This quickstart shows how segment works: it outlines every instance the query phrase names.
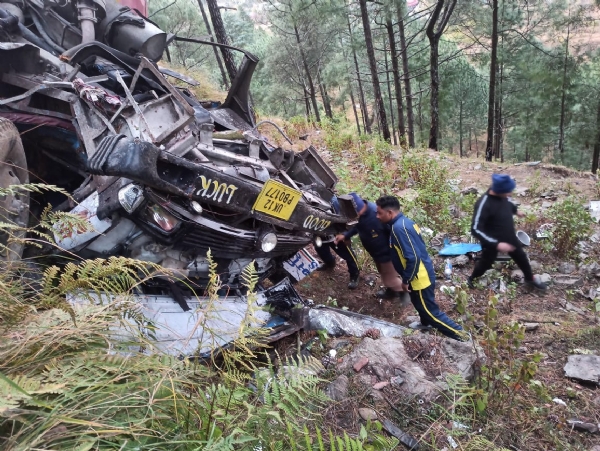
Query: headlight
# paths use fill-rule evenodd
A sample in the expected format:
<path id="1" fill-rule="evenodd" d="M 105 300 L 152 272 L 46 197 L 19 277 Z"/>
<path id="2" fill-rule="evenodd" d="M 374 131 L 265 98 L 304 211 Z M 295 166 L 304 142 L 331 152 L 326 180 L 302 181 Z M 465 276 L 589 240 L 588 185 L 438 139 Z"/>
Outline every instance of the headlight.
<path id="1" fill-rule="evenodd" d="M 317 236 L 314 239 L 314 245 L 319 248 L 322 246 L 323 242 L 321 237 Z"/>
<path id="2" fill-rule="evenodd" d="M 118 199 L 122 207 L 129 213 L 131 213 L 137 209 L 144 200 L 142 188 L 139 185 L 129 184 L 119 190 L 118 195 Z"/>
<path id="3" fill-rule="evenodd" d="M 263 252 L 267 253 L 273 251 L 277 244 L 277 237 L 275 233 L 270 232 L 263 235 L 259 238 L 260 246 Z"/>

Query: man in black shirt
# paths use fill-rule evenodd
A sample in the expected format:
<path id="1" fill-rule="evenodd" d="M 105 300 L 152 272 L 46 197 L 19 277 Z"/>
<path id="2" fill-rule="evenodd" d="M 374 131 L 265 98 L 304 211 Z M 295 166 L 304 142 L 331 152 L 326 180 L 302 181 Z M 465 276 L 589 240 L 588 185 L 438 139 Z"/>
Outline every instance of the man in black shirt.
<path id="1" fill-rule="evenodd" d="M 385 289 L 379 291 L 376 296 L 380 298 L 386 298 L 391 299 L 398 298 L 402 298 L 403 287 L 401 278 L 394 268 L 392 261 L 391 251 L 389 245 L 389 227 L 381 222 L 377 217 L 377 207 L 375 203 L 366 201 L 360 197 L 357 193 L 351 192 L 349 196 L 358 215 L 358 221 L 356 225 L 346 232 L 335 237 L 334 243 L 338 245 L 348 242 L 354 236 L 358 234 L 363 246 L 373 259 L 380 275 Z"/>
<path id="2" fill-rule="evenodd" d="M 467 280 L 468 287 L 473 288 L 473 280 L 483 275 L 487 270 L 491 268 L 499 252 L 505 252 L 509 254 L 524 274 L 525 283 L 529 287 L 541 290 L 546 290 L 548 286 L 535 280 L 529 261 L 522 244 L 516 235 L 513 218 L 513 214 L 518 214 L 516 205 L 509 201 L 509 196 L 517 184 L 508 174 L 492 174 L 492 187 L 475 203 L 471 230 L 472 234 L 480 240 L 482 248 L 481 258 L 475 266 L 473 272 Z"/>

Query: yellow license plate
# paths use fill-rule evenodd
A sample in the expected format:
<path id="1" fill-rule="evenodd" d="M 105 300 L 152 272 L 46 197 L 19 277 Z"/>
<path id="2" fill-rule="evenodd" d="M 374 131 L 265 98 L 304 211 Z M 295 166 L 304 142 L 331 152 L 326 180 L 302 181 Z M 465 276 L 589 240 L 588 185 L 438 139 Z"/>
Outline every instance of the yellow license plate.
<path id="1" fill-rule="evenodd" d="M 261 191 L 254 204 L 253 210 L 284 220 L 288 220 L 291 216 L 302 195 L 302 193 L 274 180 L 268 180 Z"/>

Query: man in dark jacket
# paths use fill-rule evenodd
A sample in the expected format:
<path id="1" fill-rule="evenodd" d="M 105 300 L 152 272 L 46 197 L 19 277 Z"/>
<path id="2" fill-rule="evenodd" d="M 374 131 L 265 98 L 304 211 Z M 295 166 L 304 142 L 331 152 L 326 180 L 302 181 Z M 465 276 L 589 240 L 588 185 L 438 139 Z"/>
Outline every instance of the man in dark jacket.
<path id="1" fill-rule="evenodd" d="M 333 241 L 323 243 L 320 247 L 315 246 L 315 251 L 323 263 L 316 271 L 329 271 L 336 267 L 336 260 L 334 255 L 332 254 L 332 250 L 346 262 L 350 279 L 348 286 L 349 289 L 354 289 L 358 288 L 360 271 L 358 267 L 357 259 L 351 246 L 351 243 L 346 244 L 346 242 L 337 243 Z M 331 202 L 334 210 L 339 213 L 340 209 L 339 202 L 336 196 L 334 196 Z"/>
<path id="2" fill-rule="evenodd" d="M 392 263 L 391 253 L 389 246 L 389 228 L 377 219 L 377 207 L 375 203 L 363 200 L 358 194 L 353 192 L 349 194 L 355 209 L 358 215 L 358 220 L 357 224 L 345 233 L 336 236 L 334 242 L 339 245 L 340 243 L 349 242 L 352 237 L 358 234 L 363 246 L 373 259 L 380 275 L 385 288 L 377 293 L 377 297 L 380 297 L 392 299 L 401 297 L 402 289 L 402 282 Z"/>
<path id="3" fill-rule="evenodd" d="M 509 200 L 509 196 L 516 186 L 516 182 L 508 174 L 492 174 L 492 186 L 475 204 L 472 222 L 471 233 L 481 241 L 482 251 L 481 258 L 476 264 L 472 274 L 467 280 L 467 285 L 472 289 L 474 279 L 478 278 L 491 268 L 499 252 L 507 252 L 524 274 L 525 283 L 528 287 L 543 290 L 547 289 L 546 285 L 534 279 L 530 263 L 521 243 L 516 234 L 513 218 L 513 215 L 518 214 L 517 207 Z"/>
<path id="4" fill-rule="evenodd" d="M 419 314 L 422 326 L 436 328 L 444 335 L 460 341 L 467 341 L 471 338 L 468 333 L 445 314 L 439 307 L 435 301 L 435 271 L 419 228 L 415 223 L 400 212 L 400 204 L 397 198 L 392 196 L 382 196 L 377 201 L 377 216 L 380 221 L 391 225 L 389 244 L 391 249 L 393 265 L 402 278 L 403 288 L 410 292 L 410 298 L 413 305 Z"/>

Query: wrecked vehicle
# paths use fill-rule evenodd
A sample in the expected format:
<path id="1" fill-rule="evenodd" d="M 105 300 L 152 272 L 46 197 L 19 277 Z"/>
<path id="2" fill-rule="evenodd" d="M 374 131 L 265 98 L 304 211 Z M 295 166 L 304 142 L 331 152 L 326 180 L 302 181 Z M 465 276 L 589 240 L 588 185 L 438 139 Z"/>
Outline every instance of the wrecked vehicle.
<path id="1" fill-rule="evenodd" d="M 124 256 L 160 264 L 187 281 L 181 287 L 205 288 L 208 278 L 207 250 L 211 251 L 223 284 L 234 292 L 241 287 L 240 275 L 245 267 L 253 262 L 260 282 L 269 277 L 276 281 L 282 279 L 282 263 L 317 238 L 335 235 L 351 218 L 351 205 L 341 201 L 340 213 L 331 206 L 336 177 L 312 146 L 299 153 L 270 144 L 258 131 L 249 102 L 250 79 L 258 61 L 252 54 L 229 46 L 243 55 L 236 77 L 223 104 L 197 98 L 186 88 L 177 87 L 166 79 L 172 76 L 193 84 L 193 80 L 157 64 L 171 43 L 182 40 L 203 45 L 222 45 L 168 35 L 138 12 L 114 0 L 86 0 L 58 2 L 53 0 L 7 0 L 0 4 L 0 137 L 0 187 L 39 182 L 62 187 L 77 203 L 52 190 L 40 194 L 21 191 L 3 198 L 3 221 L 25 227 L 31 225 L 49 203 L 55 211 L 68 211 L 85 217 L 95 231 L 71 231 L 57 240 L 61 248 L 25 249 L 27 258 L 42 253 L 77 255 L 82 258 Z M 146 294 L 172 295 L 172 283 L 158 276 L 143 285 Z M 4 260 L 20 258 L 24 249 L 12 244 L 4 253 Z"/>

